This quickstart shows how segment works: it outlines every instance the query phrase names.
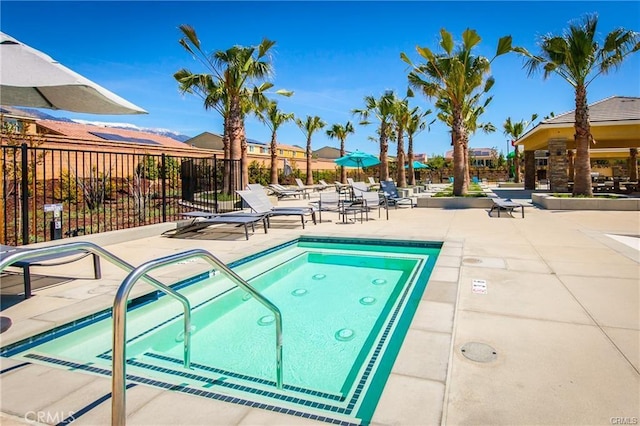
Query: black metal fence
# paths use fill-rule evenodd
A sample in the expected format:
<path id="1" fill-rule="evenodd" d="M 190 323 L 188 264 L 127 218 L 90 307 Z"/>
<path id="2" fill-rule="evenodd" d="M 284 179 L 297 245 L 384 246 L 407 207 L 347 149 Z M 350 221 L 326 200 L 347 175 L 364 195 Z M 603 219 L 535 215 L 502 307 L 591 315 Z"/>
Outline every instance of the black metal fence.
<path id="1" fill-rule="evenodd" d="M 80 235 L 97 233 L 177 220 L 183 212 L 196 209 L 219 212 L 241 209 L 241 201 L 233 189 L 243 188 L 240 160 L 224 160 L 215 156 L 203 158 L 102 151 L 89 151 L 33 147 L 23 144 L 19 146 L 1 146 L 1 156 L 0 243 L 10 245 L 21 245 Z"/>

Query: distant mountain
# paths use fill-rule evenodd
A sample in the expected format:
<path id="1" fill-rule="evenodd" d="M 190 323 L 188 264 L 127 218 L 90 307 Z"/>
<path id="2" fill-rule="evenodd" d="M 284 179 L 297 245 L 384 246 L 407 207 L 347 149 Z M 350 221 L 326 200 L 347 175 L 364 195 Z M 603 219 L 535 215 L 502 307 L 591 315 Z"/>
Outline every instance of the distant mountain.
<path id="1" fill-rule="evenodd" d="M 150 133 L 157 134 L 162 136 L 169 137 L 180 142 L 184 142 L 192 137 L 172 131 L 172 130 L 160 128 L 141 128 L 135 125 L 127 123 L 100 122 L 98 121 L 75 120 L 71 120 L 71 121 L 82 124 L 87 124 L 105 127 L 117 128 L 130 130 Z"/>
<path id="2" fill-rule="evenodd" d="M 38 119 L 59 121 L 66 122 L 72 122 L 72 120 L 65 118 L 61 118 L 55 117 L 45 113 L 38 110 L 27 108 L 22 108 L 7 106 L 0 106 L 0 112 L 7 114 L 20 115 L 29 118 Z"/>
<path id="3" fill-rule="evenodd" d="M 27 108 L 21 108 L 5 106 L 0 106 L 0 112 L 7 114 L 21 115 L 29 118 L 47 120 L 66 122 L 73 122 L 83 124 L 98 125 L 96 126 L 119 128 L 136 131 L 151 133 L 171 138 L 178 141 L 184 142 L 192 137 L 178 133 L 168 129 L 156 128 L 141 128 L 135 125 L 127 123 L 116 123 L 70 119 L 62 117 L 55 117 L 38 110 Z"/>

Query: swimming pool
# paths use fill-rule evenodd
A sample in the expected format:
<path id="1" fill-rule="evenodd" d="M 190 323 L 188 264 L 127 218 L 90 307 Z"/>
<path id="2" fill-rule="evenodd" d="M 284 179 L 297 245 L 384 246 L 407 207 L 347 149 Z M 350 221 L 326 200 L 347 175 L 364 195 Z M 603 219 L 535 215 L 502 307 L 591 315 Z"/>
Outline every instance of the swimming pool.
<path id="1" fill-rule="evenodd" d="M 128 316 L 127 369 L 129 380 L 234 403 L 245 404 L 320 420 L 356 423 L 369 421 L 409 324 L 426 286 L 441 245 L 429 242 L 309 237 L 303 237 L 228 265 L 281 310 L 283 322 L 283 390 L 275 387 L 276 358 L 273 349 L 275 328 L 272 314 L 224 275 L 214 270 L 174 285 L 192 303 L 191 369 L 182 368 L 183 343 L 182 312 L 173 299 L 162 297 L 132 307 Z M 98 374 L 110 375 L 112 322 L 108 311 L 85 321 L 63 327 L 52 333 L 2 349 L 2 355 Z"/>

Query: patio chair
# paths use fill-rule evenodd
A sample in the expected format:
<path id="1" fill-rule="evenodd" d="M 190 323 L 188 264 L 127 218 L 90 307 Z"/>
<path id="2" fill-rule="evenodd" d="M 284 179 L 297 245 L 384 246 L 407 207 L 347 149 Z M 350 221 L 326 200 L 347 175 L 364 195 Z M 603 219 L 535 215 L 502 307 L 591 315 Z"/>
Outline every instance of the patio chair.
<path id="1" fill-rule="evenodd" d="M 214 225 L 226 224 L 244 228 L 245 238 L 249 239 L 248 227 L 251 225 L 252 233 L 255 233 L 255 224 L 261 221 L 263 222 L 264 233 L 267 233 L 268 223 L 268 218 L 266 214 L 243 212 L 234 212 L 219 214 L 201 211 L 193 211 L 180 214 L 183 216 L 193 218 L 192 222 L 184 226 L 182 226 L 166 231 L 161 234 L 170 237 L 175 237 L 190 233 L 197 232 Z"/>
<path id="2" fill-rule="evenodd" d="M 380 184 L 379 183 L 375 181 L 374 177 L 368 177 L 368 182 L 369 190 L 374 189 L 378 189 L 380 188 Z"/>
<path id="3" fill-rule="evenodd" d="M 498 217 L 500 217 L 500 210 L 506 210 L 513 218 L 513 211 L 517 209 L 521 209 L 522 218 L 524 218 L 524 205 L 519 203 L 514 202 L 510 199 L 494 197 L 492 198 L 493 204 L 489 212 L 490 217 L 493 210 L 498 210 Z"/>
<path id="4" fill-rule="evenodd" d="M 351 193 L 351 186 L 348 184 L 344 184 L 340 182 L 336 181 L 334 183 L 336 190 L 338 194 L 346 195 L 350 195 Z"/>
<path id="5" fill-rule="evenodd" d="M 382 192 L 383 192 L 388 204 L 392 205 L 396 208 L 400 205 L 410 205 L 411 208 L 413 208 L 413 200 L 409 197 L 403 197 L 399 195 L 397 187 L 393 181 L 380 181 Z"/>
<path id="6" fill-rule="evenodd" d="M 388 207 L 387 203 L 386 198 L 377 192 L 370 191 L 366 192 L 361 192 L 361 201 L 364 207 L 367 221 L 370 219 L 368 213 L 376 209 L 378 210 L 379 218 L 381 217 L 380 210 L 383 207 L 386 211 L 386 219 L 389 219 Z"/>
<path id="7" fill-rule="evenodd" d="M 25 289 L 24 296 L 25 299 L 31 297 L 31 290 L 32 286 L 31 277 L 31 267 L 50 267 L 63 265 L 78 261 L 90 255 L 92 255 L 94 279 L 101 279 L 101 268 L 99 255 L 80 249 L 77 250 L 67 251 L 60 253 L 48 253 L 31 257 L 11 263 L 6 267 L 16 267 L 22 269 L 24 288 Z M 0 261 L 15 253 L 24 253 L 35 250 L 21 247 L 16 247 L 4 245 L 0 245 Z"/>
<path id="8" fill-rule="evenodd" d="M 327 184 L 325 180 L 319 179 L 318 182 L 319 182 L 318 189 L 319 191 L 323 191 L 332 187 L 331 185 Z"/>
<path id="9" fill-rule="evenodd" d="M 303 193 L 303 197 L 308 198 L 310 198 L 309 191 L 317 191 L 317 187 L 318 186 L 314 185 L 309 186 L 304 184 L 300 178 L 295 178 L 295 181 L 298 187 L 302 192 Z"/>
<path id="10" fill-rule="evenodd" d="M 269 188 L 275 193 L 278 198 L 292 197 L 307 196 L 303 190 L 297 189 L 293 189 L 287 188 L 279 184 L 269 184 Z"/>
<path id="11" fill-rule="evenodd" d="M 369 192 L 369 188 L 367 184 L 364 182 L 353 182 L 351 186 L 354 199 L 358 199 L 362 198 L 362 194 L 366 192 Z"/>
<path id="12" fill-rule="evenodd" d="M 312 208 L 304 207 L 276 208 L 273 206 L 268 198 L 258 195 L 258 191 L 248 190 L 243 191 L 236 191 L 246 205 L 254 212 L 258 214 L 264 214 L 268 218 L 276 216 L 300 216 L 303 229 L 305 228 L 305 216 L 310 215 L 314 224 L 316 224 L 316 219 L 315 212 Z"/>
<path id="13" fill-rule="evenodd" d="M 339 213 L 341 206 L 345 201 L 338 192 L 324 192 L 319 194 L 319 200 L 314 202 L 310 203 L 313 207 L 319 214 L 318 222 L 322 223 L 322 212 L 330 211 Z"/>

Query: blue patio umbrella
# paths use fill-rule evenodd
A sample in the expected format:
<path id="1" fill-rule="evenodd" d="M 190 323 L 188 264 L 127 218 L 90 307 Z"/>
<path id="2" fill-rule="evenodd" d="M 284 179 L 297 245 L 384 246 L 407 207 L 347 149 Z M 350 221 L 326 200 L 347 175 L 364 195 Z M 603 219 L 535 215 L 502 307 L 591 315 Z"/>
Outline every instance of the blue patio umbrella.
<path id="1" fill-rule="evenodd" d="M 372 155 L 357 150 L 333 161 L 339 165 L 345 167 L 358 167 L 358 179 L 359 177 L 359 169 L 366 167 L 374 166 L 380 163 L 380 160 L 376 157 Z"/>
<path id="2" fill-rule="evenodd" d="M 426 164 L 422 163 L 418 161 L 414 161 L 413 164 L 413 169 L 428 169 L 431 167 Z M 405 165 L 405 168 L 408 169 L 408 165 Z"/>

